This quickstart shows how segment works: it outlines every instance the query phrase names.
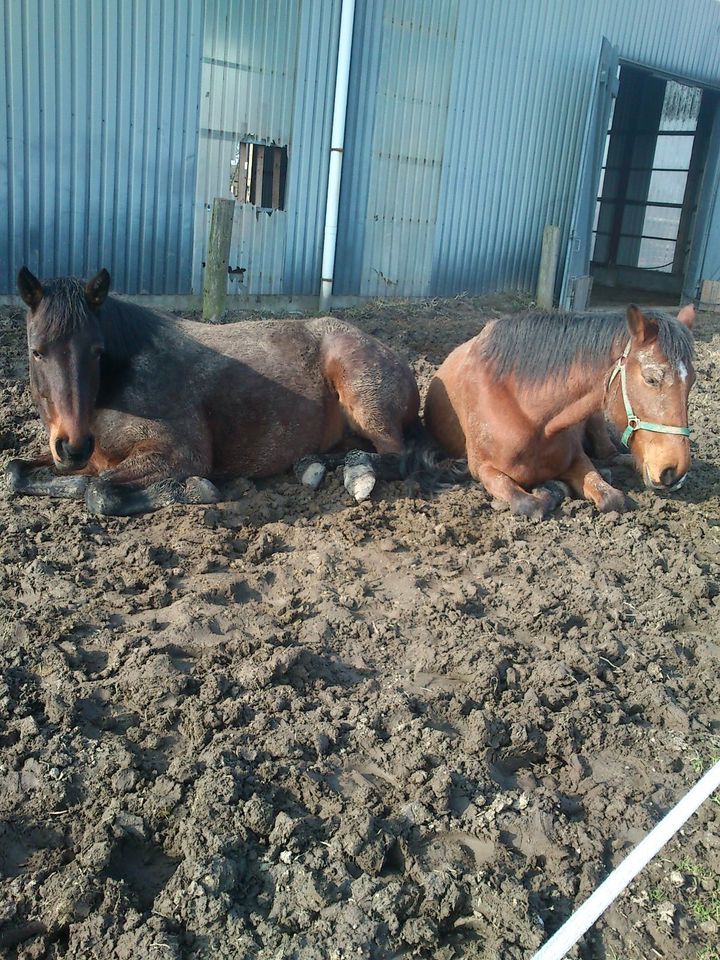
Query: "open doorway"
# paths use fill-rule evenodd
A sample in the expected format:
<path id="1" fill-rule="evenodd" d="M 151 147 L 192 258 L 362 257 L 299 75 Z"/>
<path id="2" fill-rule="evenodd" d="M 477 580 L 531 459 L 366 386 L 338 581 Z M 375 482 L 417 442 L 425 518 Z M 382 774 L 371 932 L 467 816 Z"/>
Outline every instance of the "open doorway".
<path id="1" fill-rule="evenodd" d="M 635 300 L 656 305 L 677 305 L 681 296 L 718 96 L 716 92 L 663 77 L 643 68 L 623 64 L 620 68 L 619 86 L 609 122 L 595 212 L 591 250 L 591 303 L 596 306 L 613 303 L 626 304 Z"/>

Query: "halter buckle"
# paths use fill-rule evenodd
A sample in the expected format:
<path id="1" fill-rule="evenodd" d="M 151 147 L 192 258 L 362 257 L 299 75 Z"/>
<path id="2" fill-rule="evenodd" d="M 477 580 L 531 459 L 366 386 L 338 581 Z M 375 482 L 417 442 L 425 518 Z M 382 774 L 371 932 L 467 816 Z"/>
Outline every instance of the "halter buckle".
<path id="1" fill-rule="evenodd" d="M 627 417 L 628 426 L 630 430 L 634 432 L 638 429 L 639 419 L 636 415 L 631 415 Z"/>

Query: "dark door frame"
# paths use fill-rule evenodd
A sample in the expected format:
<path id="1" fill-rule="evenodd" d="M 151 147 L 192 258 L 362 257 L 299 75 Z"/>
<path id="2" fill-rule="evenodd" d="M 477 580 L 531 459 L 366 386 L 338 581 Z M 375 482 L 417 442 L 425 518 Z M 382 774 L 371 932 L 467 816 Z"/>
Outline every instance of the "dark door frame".
<path id="1" fill-rule="evenodd" d="M 609 77 L 602 78 L 602 67 L 605 50 L 612 50 L 612 44 L 603 36 L 600 58 L 600 68 L 596 68 L 594 92 L 586 122 L 585 140 L 581 155 L 577 186 L 570 219 L 570 232 L 560 290 L 560 306 L 566 309 L 574 305 L 577 310 L 586 304 L 573 304 L 575 289 L 583 289 L 582 281 L 587 280 L 584 291 L 589 292 L 589 275 L 592 235 L 592 220 L 588 226 L 586 215 L 590 192 L 594 211 L 602 163 L 602 153 L 591 147 L 601 137 L 606 138 L 608 129 L 607 118 L 602 109 L 598 110 L 598 81 L 608 87 Z M 687 302 L 697 298 L 702 271 L 712 225 L 712 209 L 720 187 L 720 106 L 715 114 L 709 139 L 704 173 L 699 187 L 695 220 L 684 270 L 682 301 Z M 682 72 L 669 71 L 655 65 L 625 57 L 618 57 L 619 64 L 641 69 L 666 80 L 671 80 L 720 93 L 720 80 L 716 84 Z M 604 128 L 602 132 L 592 126 L 599 126 L 599 120 Z"/>

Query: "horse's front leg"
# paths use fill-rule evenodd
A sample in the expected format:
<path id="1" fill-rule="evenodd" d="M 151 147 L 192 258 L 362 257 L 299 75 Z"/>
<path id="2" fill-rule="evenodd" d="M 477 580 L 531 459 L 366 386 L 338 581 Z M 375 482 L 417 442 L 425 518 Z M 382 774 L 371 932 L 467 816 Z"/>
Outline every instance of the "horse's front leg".
<path id="1" fill-rule="evenodd" d="M 600 412 L 592 415 L 587 421 L 585 427 L 585 436 L 590 445 L 589 455 L 599 460 L 608 460 L 613 458 L 617 455 L 618 451 L 610 436 L 604 414 Z"/>
<path id="2" fill-rule="evenodd" d="M 73 499 L 80 499 L 84 496 L 91 478 L 90 468 L 66 476 L 56 473 L 52 456 L 48 453 L 40 457 L 29 460 L 19 459 L 10 460 L 5 468 L 6 483 L 11 493 L 39 496 L 46 496 Z"/>
<path id="3" fill-rule="evenodd" d="M 567 492 L 565 485 L 557 482 L 550 482 L 537 487 L 531 492 L 525 490 L 509 476 L 490 464 L 474 461 L 470 450 L 468 464 L 472 476 L 481 483 L 492 497 L 508 503 L 511 511 L 514 515 L 525 516 L 532 520 L 542 520 L 561 503 Z"/>
<path id="4" fill-rule="evenodd" d="M 626 507 L 626 499 L 623 493 L 609 484 L 600 474 L 585 453 L 581 452 L 572 463 L 561 479 L 565 481 L 576 494 L 593 502 L 599 511 L 604 512 L 616 511 L 623 512 Z"/>
<path id="5" fill-rule="evenodd" d="M 85 496 L 86 505 L 92 513 L 108 515 L 125 516 L 154 511 L 161 507 L 177 503 L 215 503 L 221 498 L 216 486 L 204 477 L 189 474 L 202 467 L 199 463 L 182 463 L 173 457 L 150 451 L 142 451 L 131 455 L 115 467 L 103 472 L 89 484 Z"/>

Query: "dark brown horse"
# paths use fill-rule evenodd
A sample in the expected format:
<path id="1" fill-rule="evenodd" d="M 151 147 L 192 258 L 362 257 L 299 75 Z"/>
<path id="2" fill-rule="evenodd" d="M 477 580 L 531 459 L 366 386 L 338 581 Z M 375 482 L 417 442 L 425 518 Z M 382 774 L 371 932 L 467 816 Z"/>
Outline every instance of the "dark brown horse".
<path id="1" fill-rule="evenodd" d="M 676 320 L 660 314 L 644 314 L 633 305 L 626 314 L 528 314 L 491 323 L 476 337 L 453 350 L 431 382 L 425 407 L 425 426 L 450 456 L 467 457 L 469 472 L 494 496 L 509 503 L 513 513 L 541 518 L 562 499 L 562 487 L 547 482 L 561 480 L 576 494 L 594 502 L 600 511 L 622 510 L 626 498 L 602 478 L 583 448 L 588 435 L 596 442 L 597 454 L 602 458 L 614 451 L 605 427 L 604 413 L 622 435 L 648 487 L 675 489 L 683 483 L 690 465 L 688 396 L 694 380 L 693 306 L 682 308 Z"/>
<path id="2" fill-rule="evenodd" d="M 352 434 L 368 440 L 380 455 L 403 452 L 403 431 L 418 419 L 419 395 L 411 369 L 376 339 L 335 318 L 245 322 L 216 326 L 172 318 L 107 295 L 111 278 L 105 269 L 86 283 L 76 278 L 59 278 L 42 283 L 23 267 L 17 285 L 26 304 L 31 393 L 49 435 L 49 453 L 35 460 L 12 460 L 5 471 L 12 491 L 33 494 L 84 498 L 91 512 L 122 515 L 146 511 L 171 502 L 214 502 L 220 497 L 212 481 L 235 477 L 265 477 L 282 472 L 300 460 L 300 479 L 316 488 L 324 473 L 321 455 Z M 346 467 L 346 486 L 358 500 L 370 494 L 374 481 L 367 457 Z"/>

